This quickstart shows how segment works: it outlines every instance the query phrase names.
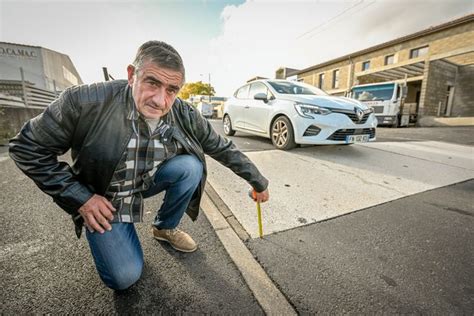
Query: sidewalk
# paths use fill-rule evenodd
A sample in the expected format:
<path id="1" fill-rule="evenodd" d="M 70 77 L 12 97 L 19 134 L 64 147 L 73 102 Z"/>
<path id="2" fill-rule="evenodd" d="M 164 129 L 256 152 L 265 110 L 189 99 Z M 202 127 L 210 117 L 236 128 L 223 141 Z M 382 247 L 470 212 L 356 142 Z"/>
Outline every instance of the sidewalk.
<path id="1" fill-rule="evenodd" d="M 418 125 L 422 127 L 434 127 L 455 126 L 474 126 L 474 117 L 423 117 L 419 120 Z"/>

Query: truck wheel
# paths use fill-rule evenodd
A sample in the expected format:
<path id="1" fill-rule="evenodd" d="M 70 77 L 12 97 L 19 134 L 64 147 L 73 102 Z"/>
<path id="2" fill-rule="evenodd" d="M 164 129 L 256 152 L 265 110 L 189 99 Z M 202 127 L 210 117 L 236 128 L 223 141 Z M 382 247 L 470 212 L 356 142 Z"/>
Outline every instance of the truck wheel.
<path id="1" fill-rule="evenodd" d="M 399 126 L 399 124 L 400 120 L 398 114 L 395 118 L 395 119 L 391 127 L 394 128 L 400 127 Z"/>
<path id="2" fill-rule="evenodd" d="M 235 134 L 235 130 L 232 129 L 232 126 L 231 121 L 229 115 L 225 115 L 224 118 L 223 122 L 224 128 L 224 132 L 226 136 L 233 136 Z"/>
<path id="3" fill-rule="evenodd" d="M 272 125 L 271 132 L 271 139 L 274 146 L 278 149 L 285 150 L 289 150 L 297 146 L 294 140 L 294 133 L 292 125 L 288 118 L 284 116 L 281 116 L 274 121 Z"/>

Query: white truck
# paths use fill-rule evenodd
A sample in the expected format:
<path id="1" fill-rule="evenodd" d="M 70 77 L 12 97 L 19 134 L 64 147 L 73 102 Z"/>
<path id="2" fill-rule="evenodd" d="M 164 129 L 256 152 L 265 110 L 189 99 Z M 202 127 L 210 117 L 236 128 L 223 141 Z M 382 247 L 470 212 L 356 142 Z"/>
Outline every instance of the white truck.
<path id="1" fill-rule="evenodd" d="M 413 110 L 411 104 L 405 104 L 405 100 L 407 93 L 406 83 L 390 82 L 384 82 L 382 83 L 378 83 L 359 85 L 352 87 L 349 96 L 350 97 L 366 104 L 374 109 L 374 113 L 378 121 L 378 126 L 386 125 L 394 127 L 408 126 L 410 119 L 410 115 Z"/>
<path id="2" fill-rule="evenodd" d="M 214 107 L 212 104 L 205 102 L 202 101 L 197 104 L 197 108 L 200 113 L 205 117 L 208 118 L 212 118 L 214 113 Z"/>

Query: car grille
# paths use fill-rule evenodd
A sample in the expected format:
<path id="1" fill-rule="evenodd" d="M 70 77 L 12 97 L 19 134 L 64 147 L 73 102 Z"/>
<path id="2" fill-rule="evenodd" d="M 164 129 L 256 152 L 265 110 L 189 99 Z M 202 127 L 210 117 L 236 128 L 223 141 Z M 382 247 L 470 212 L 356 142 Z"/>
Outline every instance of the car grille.
<path id="1" fill-rule="evenodd" d="M 370 135 L 369 138 L 374 138 L 376 132 L 375 128 L 367 128 L 363 129 L 340 129 L 335 132 L 330 136 L 327 138 L 328 140 L 339 141 L 345 141 L 347 135 L 361 135 L 366 134 Z"/>
<path id="2" fill-rule="evenodd" d="M 372 108 L 374 109 L 374 113 L 380 114 L 378 113 L 383 113 L 383 111 L 384 107 L 382 106 L 373 106 Z"/>
<path id="3" fill-rule="evenodd" d="M 315 136 L 319 134 L 321 130 L 320 128 L 314 125 L 312 125 L 308 127 L 304 133 L 303 136 Z"/>
<path id="4" fill-rule="evenodd" d="M 364 114 L 364 115 L 360 121 L 359 120 L 357 116 L 354 112 L 350 112 L 339 110 L 332 110 L 333 113 L 338 113 L 347 115 L 354 123 L 359 124 L 365 124 L 368 119 L 370 115 L 370 113 L 368 113 Z"/>

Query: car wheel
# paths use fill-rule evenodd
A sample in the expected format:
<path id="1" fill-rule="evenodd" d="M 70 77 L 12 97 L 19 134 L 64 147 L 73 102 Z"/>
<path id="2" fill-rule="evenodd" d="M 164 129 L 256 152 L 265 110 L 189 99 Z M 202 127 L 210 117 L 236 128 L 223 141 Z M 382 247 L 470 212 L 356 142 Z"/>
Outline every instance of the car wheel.
<path id="1" fill-rule="evenodd" d="M 225 115 L 223 122 L 224 131 L 225 135 L 229 136 L 233 136 L 235 134 L 235 130 L 232 129 L 232 126 L 230 118 L 228 115 Z"/>
<path id="2" fill-rule="evenodd" d="M 292 125 L 288 118 L 281 116 L 274 121 L 272 125 L 271 132 L 271 137 L 273 145 L 278 149 L 287 150 L 294 148 L 296 144 L 294 140 L 294 133 Z"/>

